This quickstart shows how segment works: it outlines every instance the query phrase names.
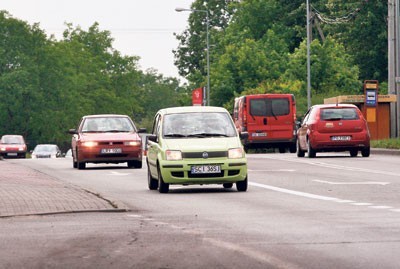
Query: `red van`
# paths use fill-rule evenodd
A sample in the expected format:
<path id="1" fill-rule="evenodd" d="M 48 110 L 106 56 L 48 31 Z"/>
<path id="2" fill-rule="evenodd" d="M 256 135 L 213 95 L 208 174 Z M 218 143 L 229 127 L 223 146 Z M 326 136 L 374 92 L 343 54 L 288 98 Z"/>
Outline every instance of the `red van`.
<path id="1" fill-rule="evenodd" d="M 242 140 L 245 150 L 249 149 L 270 148 L 278 148 L 280 153 L 284 153 L 287 149 L 292 153 L 296 153 L 296 104 L 294 94 L 256 94 L 242 96 L 235 99 L 233 118 L 237 129 L 239 133 L 246 132 L 248 133 L 247 139 Z"/>

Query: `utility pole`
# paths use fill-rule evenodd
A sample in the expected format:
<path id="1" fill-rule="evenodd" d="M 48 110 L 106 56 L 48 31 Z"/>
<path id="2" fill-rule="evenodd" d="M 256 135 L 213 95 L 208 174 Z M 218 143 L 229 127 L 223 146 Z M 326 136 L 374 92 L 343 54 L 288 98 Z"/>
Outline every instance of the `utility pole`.
<path id="1" fill-rule="evenodd" d="M 389 94 L 396 94 L 395 71 L 396 67 L 395 38 L 395 0 L 388 0 L 388 90 Z M 390 135 L 392 138 L 397 137 L 398 133 L 397 118 L 397 107 L 398 107 L 397 103 L 391 103 L 390 106 Z"/>
<path id="2" fill-rule="evenodd" d="M 312 104 L 311 103 L 311 84 L 310 57 L 310 46 L 311 40 L 310 13 L 310 9 L 309 0 L 306 0 L 306 5 L 307 13 L 306 11 L 307 21 L 307 102 L 308 108 L 310 108 Z"/>
<path id="3" fill-rule="evenodd" d="M 396 138 L 400 136 L 400 103 L 399 105 L 400 97 L 400 58 L 399 60 L 400 54 L 400 21 L 399 17 L 400 13 L 400 1 L 396 0 L 395 3 L 395 42 L 396 47 L 395 52 L 395 58 L 394 58 L 396 63 L 395 66 L 396 69 L 395 74 L 395 82 L 397 101 L 396 105 L 397 109 L 396 113 L 397 121 L 397 134 Z"/>

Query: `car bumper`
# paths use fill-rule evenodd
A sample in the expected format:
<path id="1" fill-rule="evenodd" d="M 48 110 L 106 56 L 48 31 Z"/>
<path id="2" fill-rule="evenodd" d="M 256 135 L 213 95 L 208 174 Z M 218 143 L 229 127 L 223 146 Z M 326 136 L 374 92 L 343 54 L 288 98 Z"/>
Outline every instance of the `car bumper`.
<path id="1" fill-rule="evenodd" d="M 325 150 L 326 151 L 344 150 L 357 149 L 361 149 L 365 148 L 370 147 L 370 140 L 366 134 L 358 134 L 354 135 L 354 134 L 350 135 L 352 138 L 348 141 L 332 141 L 331 138 L 332 134 L 319 134 L 311 139 L 311 145 L 314 150 L 321 151 Z M 335 134 L 335 136 L 346 136 L 350 134 Z"/>
<path id="2" fill-rule="evenodd" d="M 213 184 L 232 183 L 245 180 L 247 176 L 247 160 L 244 158 L 241 159 L 230 160 L 215 160 L 203 159 L 183 161 L 160 161 L 160 167 L 162 176 L 165 183 L 174 184 L 181 184 L 185 185 L 196 184 Z M 192 174 L 191 167 L 197 165 L 218 165 L 222 168 L 220 173 L 204 174 Z"/>
<path id="3" fill-rule="evenodd" d="M 101 154 L 100 149 L 92 148 L 86 148 L 84 149 L 78 149 L 78 162 L 101 163 L 115 163 L 131 161 L 133 160 L 138 161 L 142 161 L 142 150 L 140 149 L 124 150 L 120 153 L 114 154 Z"/>

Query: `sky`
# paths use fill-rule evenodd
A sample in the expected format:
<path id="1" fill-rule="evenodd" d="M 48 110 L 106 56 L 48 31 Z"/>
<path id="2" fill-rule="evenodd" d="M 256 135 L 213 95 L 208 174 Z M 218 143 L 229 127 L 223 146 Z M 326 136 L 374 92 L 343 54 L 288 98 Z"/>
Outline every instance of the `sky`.
<path id="1" fill-rule="evenodd" d="M 140 56 L 139 65 L 144 72 L 149 68 L 156 69 L 158 73 L 167 76 L 177 77 L 181 80 L 185 80 L 178 75 L 178 71 L 174 64 L 174 57 L 172 51 L 178 47 L 178 42 L 172 33 L 182 33 L 188 26 L 188 19 L 190 12 L 176 12 L 175 7 L 188 8 L 194 0 L 115 0 L 111 1 L 101 0 L 0 0 L 0 10 L 7 10 L 14 18 L 25 21 L 29 24 L 38 23 L 49 37 L 52 33 L 58 40 L 66 28 L 65 23 L 72 23 L 75 29 L 79 25 L 84 31 L 98 21 L 100 30 L 109 30 L 114 41 L 113 48 L 120 51 L 122 55 Z"/>

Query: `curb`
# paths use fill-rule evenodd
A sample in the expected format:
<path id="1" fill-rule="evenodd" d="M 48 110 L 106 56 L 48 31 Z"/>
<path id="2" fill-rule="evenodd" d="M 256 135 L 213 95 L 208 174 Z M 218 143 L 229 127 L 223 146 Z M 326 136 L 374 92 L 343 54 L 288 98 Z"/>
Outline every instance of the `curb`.
<path id="1" fill-rule="evenodd" d="M 371 153 L 373 154 L 390 155 L 400 155 L 400 150 L 396 149 L 392 149 L 378 148 L 371 148 Z"/>

